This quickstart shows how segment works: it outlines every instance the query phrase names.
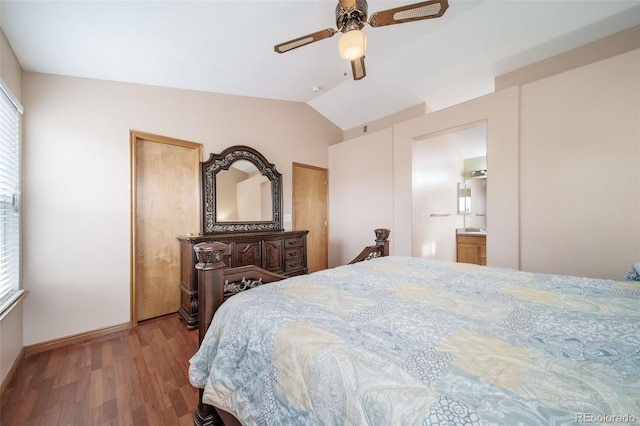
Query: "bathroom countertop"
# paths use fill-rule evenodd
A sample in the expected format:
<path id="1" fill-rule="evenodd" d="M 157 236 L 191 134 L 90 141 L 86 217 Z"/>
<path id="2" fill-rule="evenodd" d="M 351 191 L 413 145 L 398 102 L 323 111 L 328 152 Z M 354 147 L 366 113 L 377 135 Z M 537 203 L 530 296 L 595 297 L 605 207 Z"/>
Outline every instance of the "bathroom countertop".
<path id="1" fill-rule="evenodd" d="M 456 230 L 456 234 L 459 235 L 480 236 L 486 236 L 486 229 L 480 228 L 457 228 Z"/>

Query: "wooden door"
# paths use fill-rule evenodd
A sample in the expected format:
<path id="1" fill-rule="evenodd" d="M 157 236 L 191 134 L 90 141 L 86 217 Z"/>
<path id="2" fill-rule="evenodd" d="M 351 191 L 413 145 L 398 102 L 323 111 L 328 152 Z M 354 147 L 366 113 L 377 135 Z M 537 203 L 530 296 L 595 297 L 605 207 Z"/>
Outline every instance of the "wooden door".
<path id="1" fill-rule="evenodd" d="M 308 271 L 313 272 L 328 268 L 328 224 L 327 219 L 328 213 L 328 169 L 296 163 L 293 163 L 293 194 L 292 198 L 293 204 L 293 230 L 309 230 L 307 237 L 307 257 Z"/>
<path id="2" fill-rule="evenodd" d="M 132 207 L 132 324 L 178 311 L 180 304 L 180 251 L 177 236 L 192 233 L 198 233 L 200 212 L 199 201 L 199 168 L 202 148 L 201 144 L 133 131 L 131 135 Z"/>

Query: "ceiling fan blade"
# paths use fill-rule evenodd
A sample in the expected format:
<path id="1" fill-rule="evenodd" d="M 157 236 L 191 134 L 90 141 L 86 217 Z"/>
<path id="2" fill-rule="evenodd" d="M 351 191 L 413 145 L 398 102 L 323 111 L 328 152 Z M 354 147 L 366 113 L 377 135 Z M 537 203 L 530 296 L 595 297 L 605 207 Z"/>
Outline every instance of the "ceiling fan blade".
<path id="1" fill-rule="evenodd" d="M 327 28 L 327 29 L 303 36 L 286 42 L 275 45 L 274 48 L 275 52 L 280 53 L 284 53 L 294 49 L 300 47 L 328 38 L 332 37 L 337 31 L 331 28 Z"/>
<path id="2" fill-rule="evenodd" d="M 433 0 L 422 2 L 377 12 L 371 15 L 368 23 L 373 27 L 377 27 L 421 20 L 440 17 L 444 14 L 448 7 L 448 0 Z"/>
<path id="3" fill-rule="evenodd" d="M 361 57 L 355 60 L 351 61 L 351 64 L 352 72 L 354 80 L 359 80 L 363 79 L 366 75 L 366 71 L 364 61 L 364 56 Z"/>
<path id="4" fill-rule="evenodd" d="M 355 6 L 356 2 L 356 0 L 339 0 L 339 4 L 341 8 L 347 8 Z"/>

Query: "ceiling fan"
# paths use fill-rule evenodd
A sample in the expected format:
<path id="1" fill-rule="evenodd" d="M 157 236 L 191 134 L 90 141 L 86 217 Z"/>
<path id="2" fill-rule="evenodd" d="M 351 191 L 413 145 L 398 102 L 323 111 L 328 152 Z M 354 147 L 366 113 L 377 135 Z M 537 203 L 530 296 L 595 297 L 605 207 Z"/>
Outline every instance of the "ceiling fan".
<path id="1" fill-rule="evenodd" d="M 367 12 L 368 6 L 366 0 L 339 0 L 335 13 L 337 30 L 329 28 L 306 35 L 274 46 L 274 50 L 278 53 L 284 53 L 303 46 L 331 37 L 338 32 L 343 33 L 338 43 L 338 50 L 343 59 L 350 61 L 354 80 L 360 80 L 366 76 L 364 61 L 364 53 L 366 49 L 366 35 L 360 30 L 368 23 L 372 27 L 378 27 L 440 17 L 444 14 L 448 7 L 448 0 L 432 0 L 394 8 L 373 13 L 367 22 Z"/>

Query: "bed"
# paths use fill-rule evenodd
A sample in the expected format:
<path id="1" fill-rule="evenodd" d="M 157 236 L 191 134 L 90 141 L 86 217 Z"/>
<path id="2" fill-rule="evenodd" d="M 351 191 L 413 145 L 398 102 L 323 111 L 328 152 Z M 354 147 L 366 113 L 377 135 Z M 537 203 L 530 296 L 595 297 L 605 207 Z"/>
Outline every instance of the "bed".
<path id="1" fill-rule="evenodd" d="M 523 272 L 516 270 L 407 257 L 374 255 L 362 262 L 279 281 L 238 293 L 219 306 L 226 272 L 209 264 L 209 280 L 203 292 L 214 293 L 215 316 L 201 325 L 201 346 L 190 362 L 189 376 L 193 385 L 201 389 L 201 403 L 195 415 L 196 424 L 214 423 L 217 413 L 245 425 L 338 425 L 561 424 L 607 423 L 620 424 L 640 422 L 640 283 Z M 231 277 L 251 282 L 241 271 Z"/>

